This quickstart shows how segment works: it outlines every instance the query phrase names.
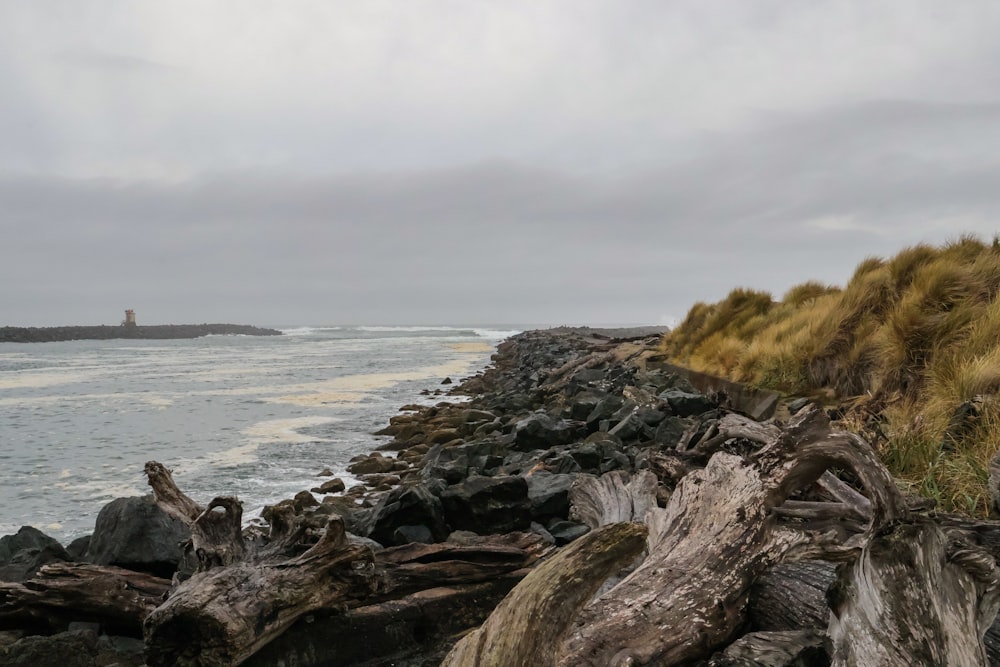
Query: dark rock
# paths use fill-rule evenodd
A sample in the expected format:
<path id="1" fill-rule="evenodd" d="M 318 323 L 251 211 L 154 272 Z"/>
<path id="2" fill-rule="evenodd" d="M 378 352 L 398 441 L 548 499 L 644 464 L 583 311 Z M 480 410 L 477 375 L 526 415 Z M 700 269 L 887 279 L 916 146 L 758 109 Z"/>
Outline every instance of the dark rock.
<path id="1" fill-rule="evenodd" d="M 446 429 L 440 429 L 427 434 L 425 441 L 428 445 L 443 444 L 448 443 L 452 441 L 461 439 L 461 434 L 457 429 L 451 428 Z"/>
<path id="2" fill-rule="evenodd" d="M 397 462 L 396 459 L 386 457 L 377 452 L 371 455 L 359 458 L 347 466 L 347 471 L 355 475 L 391 472 Z"/>
<path id="3" fill-rule="evenodd" d="M 557 520 L 549 524 L 548 531 L 554 538 L 558 546 L 562 546 L 588 533 L 590 529 L 585 525 L 566 520 Z"/>
<path id="4" fill-rule="evenodd" d="M 435 478 L 442 479 L 453 485 L 474 474 L 481 474 L 502 464 L 507 448 L 496 440 L 485 439 L 445 448 L 438 444 L 431 448 L 424 457 L 424 466 L 421 474 L 426 479 Z"/>
<path id="5" fill-rule="evenodd" d="M 152 494 L 141 497 L 120 498 L 109 502 L 99 513 L 87 553 L 87 561 L 102 565 L 114 565 L 163 577 L 170 578 L 180 562 L 183 555 L 181 544 L 190 538 L 190 531 L 182 521 L 168 515 L 154 502 Z"/>
<path id="6" fill-rule="evenodd" d="M 453 381 L 450 377 L 446 377 L 441 383 L 443 385 L 449 385 L 453 383 Z"/>
<path id="7" fill-rule="evenodd" d="M 668 416 L 662 411 L 653 407 L 641 406 L 635 413 L 638 418 L 646 425 L 655 427 L 663 421 Z"/>
<path id="8" fill-rule="evenodd" d="M 432 490 L 431 485 L 422 483 L 394 489 L 381 498 L 371 512 L 359 534 L 371 538 L 384 545 L 396 545 L 396 529 L 402 526 L 424 525 L 430 530 L 435 542 L 445 540 L 449 532 L 444 518 L 441 500 Z"/>
<path id="9" fill-rule="evenodd" d="M 631 440 L 636 438 L 643 433 L 645 424 L 638 414 L 638 408 L 608 431 L 608 433 L 622 440 Z"/>
<path id="10" fill-rule="evenodd" d="M 657 427 L 653 438 L 654 442 L 662 447 L 669 448 L 675 448 L 691 422 L 683 418 L 672 416 L 663 420 Z"/>
<path id="11" fill-rule="evenodd" d="M 48 636 L 26 636 L 8 647 L 0 649 L 0 664 L 11 667 L 94 667 L 98 641 L 97 634 L 90 630 L 77 630 L 64 632 Z"/>
<path id="12" fill-rule="evenodd" d="M 474 531 L 480 534 L 504 533 L 525 529 L 530 525 L 531 517 L 527 483 L 524 478 L 516 476 L 492 477 L 474 476 L 443 491 L 441 497 L 445 519 L 453 529 Z"/>
<path id="13" fill-rule="evenodd" d="M 334 473 L 328 468 L 326 468 L 316 475 L 322 477 L 330 477 L 334 475 Z"/>
<path id="14" fill-rule="evenodd" d="M 563 452 L 554 456 L 546 461 L 546 466 L 548 471 L 554 474 L 571 474 L 580 472 L 582 468 L 578 461 L 568 452 Z"/>
<path id="15" fill-rule="evenodd" d="M 598 469 L 602 460 L 601 452 L 598 446 L 593 443 L 585 443 L 571 451 L 570 455 L 579 465 L 581 469 L 589 471 Z"/>
<path id="16" fill-rule="evenodd" d="M 346 486 L 342 479 L 338 478 L 334 478 L 325 482 L 318 487 L 311 489 L 312 492 L 322 494 L 328 494 L 341 492 L 345 490 Z"/>
<path id="17" fill-rule="evenodd" d="M 91 539 L 91 535 L 86 535 L 75 539 L 65 548 L 72 561 L 81 561 L 85 560 Z"/>
<path id="18" fill-rule="evenodd" d="M 529 504 L 532 518 L 537 521 L 546 521 L 554 517 L 566 518 L 569 510 L 569 491 L 575 478 L 572 474 L 555 474 L 541 470 L 527 477 Z"/>
<path id="19" fill-rule="evenodd" d="M 145 664 L 144 655 L 144 645 L 143 640 L 129 637 L 103 635 L 98 639 L 95 666 L 120 667 L 140 667 Z"/>
<path id="20" fill-rule="evenodd" d="M 624 400 L 619 396 L 612 396 L 610 395 L 600 400 L 585 420 L 589 424 L 596 424 L 603 420 L 609 420 L 616 412 L 622 408 Z"/>
<path id="21" fill-rule="evenodd" d="M 305 509 L 321 505 L 309 491 L 300 491 L 293 497 L 293 504 L 297 513 L 301 513 Z"/>
<path id="22" fill-rule="evenodd" d="M 716 404 L 706 396 L 698 393 L 687 392 L 679 389 L 670 389 L 660 393 L 659 398 L 667 403 L 675 415 L 682 417 L 698 415 L 716 408 Z"/>
<path id="23" fill-rule="evenodd" d="M 565 416 L 576 421 L 588 422 L 590 416 L 601 402 L 607 398 L 607 394 L 600 392 L 596 392 L 591 390 L 576 394 L 565 411 Z"/>
<path id="24" fill-rule="evenodd" d="M 55 561 L 70 561 L 71 557 L 57 540 L 30 526 L 23 526 L 16 534 L 0 537 L 0 581 L 21 582 L 33 576 L 42 565 Z"/>
<path id="25" fill-rule="evenodd" d="M 806 397 L 802 397 L 789 402 L 787 407 L 789 414 L 794 415 L 813 402 L 812 399 Z"/>
<path id="26" fill-rule="evenodd" d="M 426 526 L 422 525 L 406 525 L 398 527 L 393 534 L 393 540 L 395 544 L 418 543 L 423 543 L 428 544 L 434 542 L 434 536 L 430 529 Z"/>
<path id="27" fill-rule="evenodd" d="M 568 420 L 556 420 L 544 413 L 535 413 L 517 422 L 514 429 L 515 447 L 520 450 L 543 449 L 555 446 L 568 444 L 579 438 L 586 435 L 586 425 L 582 423 Z"/>

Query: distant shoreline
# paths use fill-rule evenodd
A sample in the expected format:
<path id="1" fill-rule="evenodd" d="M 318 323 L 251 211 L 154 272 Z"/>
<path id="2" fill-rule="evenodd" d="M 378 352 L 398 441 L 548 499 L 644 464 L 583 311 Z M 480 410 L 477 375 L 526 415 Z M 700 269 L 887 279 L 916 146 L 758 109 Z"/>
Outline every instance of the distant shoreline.
<path id="1" fill-rule="evenodd" d="M 226 324 L 184 324 L 178 325 L 114 326 L 107 325 L 89 326 L 29 327 L 0 327 L 0 342 L 29 343 L 80 340 L 142 339 L 151 340 L 176 339 L 190 339 L 213 335 L 237 335 L 270 336 L 282 335 L 282 331 L 248 325 Z"/>

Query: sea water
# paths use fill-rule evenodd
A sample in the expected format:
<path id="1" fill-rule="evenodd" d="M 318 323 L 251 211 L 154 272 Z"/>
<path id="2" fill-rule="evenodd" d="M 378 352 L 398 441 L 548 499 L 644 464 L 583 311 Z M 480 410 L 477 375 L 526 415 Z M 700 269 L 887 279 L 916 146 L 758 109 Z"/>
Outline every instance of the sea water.
<path id="1" fill-rule="evenodd" d="M 323 482 L 318 473 L 327 468 L 350 484 L 355 481 L 345 470 L 351 456 L 369 452 L 387 439 L 373 436 L 403 404 L 443 400 L 421 392 L 440 388 L 444 378 L 459 379 L 483 369 L 498 342 L 517 331 L 445 327 L 288 327 L 280 337 L 220 336 L 171 341 L 115 340 L 21 344 L 0 342 L 0 536 L 14 532 L 22 525 L 32 525 L 64 542 L 92 531 L 98 511 L 113 498 L 150 493 L 143 474 L 143 463 L 155 459 L 170 468 L 180 489 L 203 505 L 216 495 L 236 495 L 243 501 L 246 520 L 257 516 L 263 507 Z"/>

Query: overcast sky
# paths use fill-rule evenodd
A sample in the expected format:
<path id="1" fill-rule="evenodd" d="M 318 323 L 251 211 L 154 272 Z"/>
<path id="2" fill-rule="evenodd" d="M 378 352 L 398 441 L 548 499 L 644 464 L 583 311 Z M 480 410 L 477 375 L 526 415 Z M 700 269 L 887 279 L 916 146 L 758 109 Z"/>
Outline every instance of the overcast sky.
<path id="1" fill-rule="evenodd" d="M 140 323 L 224 321 L 259 324 L 665 323 L 681 318 L 696 300 L 718 300 L 737 285 L 769 290 L 776 296 L 808 278 L 843 285 L 859 260 L 924 241 L 939 243 L 969 231 L 989 240 L 1000 227 L 1000 3 L 928 0 L 886 2 L 688 1 L 259 1 L 0 0 L 0 326 L 118 323 L 126 306 L 136 309 Z"/>

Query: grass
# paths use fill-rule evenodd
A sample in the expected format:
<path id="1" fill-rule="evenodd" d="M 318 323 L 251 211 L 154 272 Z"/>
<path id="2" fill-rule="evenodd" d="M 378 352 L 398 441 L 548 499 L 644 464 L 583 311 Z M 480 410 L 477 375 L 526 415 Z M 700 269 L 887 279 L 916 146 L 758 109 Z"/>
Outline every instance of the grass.
<path id="1" fill-rule="evenodd" d="M 988 465 L 1000 442 L 1000 238 L 988 243 L 970 235 L 938 247 L 922 244 L 907 248 L 889 260 L 872 257 L 861 262 L 843 289 L 810 281 L 792 288 L 778 302 L 768 293 L 740 287 L 716 304 L 695 304 L 683 322 L 663 339 L 663 349 L 679 362 L 699 370 L 791 394 L 824 394 L 851 401 L 865 417 L 857 423 L 885 436 L 874 438 L 885 462 L 895 475 L 914 490 L 937 499 L 943 507 L 979 515 L 989 512 Z M 958 429 L 952 419 L 964 404 L 974 404 L 979 416 Z"/>

